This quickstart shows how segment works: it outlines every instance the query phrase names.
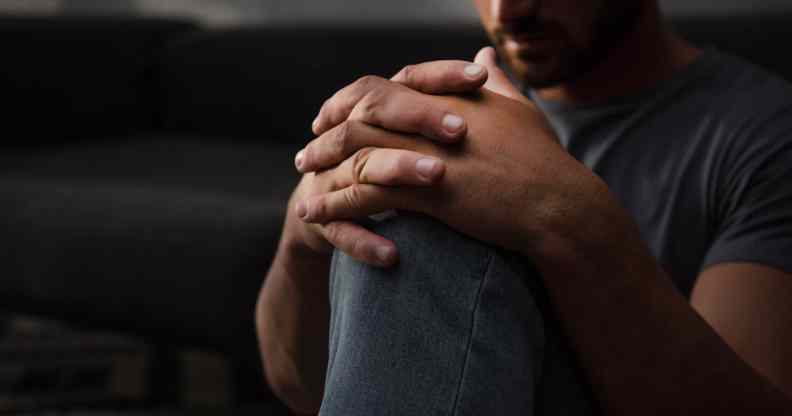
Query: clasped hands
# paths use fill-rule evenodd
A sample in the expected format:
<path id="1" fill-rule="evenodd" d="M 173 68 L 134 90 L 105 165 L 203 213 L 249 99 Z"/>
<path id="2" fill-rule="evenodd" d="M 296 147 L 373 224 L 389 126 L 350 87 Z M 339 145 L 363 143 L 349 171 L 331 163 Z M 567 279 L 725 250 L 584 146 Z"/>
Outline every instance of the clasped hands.
<path id="1" fill-rule="evenodd" d="M 563 149 L 542 113 L 510 83 L 507 77 L 495 64 L 495 51 L 485 47 L 477 54 L 474 64 L 461 61 L 437 61 L 406 67 L 390 80 L 370 76 L 362 78 L 339 91 L 324 103 L 312 126 L 317 137 L 296 155 L 294 164 L 304 176 L 291 198 L 287 223 L 295 222 L 300 241 L 316 252 L 329 252 L 334 246 L 360 261 L 377 266 L 390 266 L 398 260 L 398 251 L 394 244 L 357 224 L 353 220 L 389 210 L 411 211 L 429 215 L 470 236 L 510 250 L 533 256 L 576 224 L 603 190 L 604 184 Z"/>

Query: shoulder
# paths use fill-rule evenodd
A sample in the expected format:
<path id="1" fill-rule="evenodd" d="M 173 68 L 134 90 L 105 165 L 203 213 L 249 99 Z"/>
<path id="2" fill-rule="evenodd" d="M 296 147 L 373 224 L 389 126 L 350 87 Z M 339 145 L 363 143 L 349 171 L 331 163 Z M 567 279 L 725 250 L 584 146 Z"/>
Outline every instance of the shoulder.
<path id="1" fill-rule="evenodd" d="M 792 170 L 792 85 L 781 77 L 737 57 L 720 54 L 710 76 L 696 87 L 696 94 L 710 97 L 698 116 L 701 121 L 700 150 L 706 155 L 701 168 L 706 184 L 706 210 L 712 229 L 712 240 L 703 265 L 733 262 L 745 262 L 762 264 L 792 272 L 792 262 L 788 254 L 792 244 Z"/>
<path id="2" fill-rule="evenodd" d="M 708 51 L 708 65 L 699 78 L 698 82 L 693 84 L 689 93 L 698 104 L 699 112 L 694 116 L 707 133 L 710 151 L 717 153 L 720 159 L 728 165 L 739 165 L 741 160 L 752 159 L 751 167 L 759 167 L 770 158 L 778 157 L 780 153 L 788 153 L 792 146 L 792 83 L 773 73 L 741 58 L 717 51 Z"/>
<path id="3" fill-rule="evenodd" d="M 705 96 L 709 103 L 705 108 L 704 114 L 717 118 L 722 126 L 746 127 L 746 124 L 764 125 L 768 122 L 785 122 L 792 125 L 792 87 L 792 83 L 766 69 L 738 57 L 718 51 L 708 51 L 708 61 L 698 84 L 694 87 L 697 93 Z"/>

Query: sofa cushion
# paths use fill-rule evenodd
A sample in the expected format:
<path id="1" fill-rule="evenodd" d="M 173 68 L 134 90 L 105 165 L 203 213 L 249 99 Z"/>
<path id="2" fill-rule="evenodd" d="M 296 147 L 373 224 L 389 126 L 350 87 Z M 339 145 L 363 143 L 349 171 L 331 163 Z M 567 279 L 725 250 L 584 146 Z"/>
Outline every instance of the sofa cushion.
<path id="1" fill-rule="evenodd" d="M 324 100 L 340 88 L 363 75 L 372 74 L 388 77 L 407 64 L 439 59 L 471 59 L 477 50 L 488 42 L 480 26 L 459 25 L 431 27 L 426 26 L 398 27 L 284 27 L 219 29 L 196 32 L 170 43 L 163 56 L 160 72 L 164 106 L 162 115 L 166 127 L 173 130 L 256 138 L 274 137 L 303 142 L 311 137 L 310 123 Z M 778 53 L 779 44 L 792 35 L 792 15 L 748 15 L 744 16 L 714 16 L 679 18 L 673 21 L 681 33 L 701 45 L 712 46 L 740 55 L 792 79 L 792 59 L 788 54 Z"/>
<path id="2" fill-rule="evenodd" d="M 0 228 L 5 231 L 0 243 L 0 261 L 3 265 L 3 283 L 0 287 L 0 303 L 10 310 L 35 312 L 138 332 L 167 339 L 179 339 L 226 350 L 237 348 L 253 351 L 253 313 L 257 294 L 279 236 L 287 198 L 298 177 L 292 166 L 294 149 L 250 142 L 240 144 L 214 139 L 145 137 L 50 149 L 26 157 L 16 156 L 17 164 L 6 164 L 0 176 Z"/>
<path id="3" fill-rule="evenodd" d="M 792 81 L 792 55 L 782 52 L 788 39 L 792 38 L 792 13 L 788 12 L 784 14 L 763 14 L 732 16 L 690 17 L 677 18 L 674 22 L 676 29 L 686 37 L 700 46 L 714 46 L 721 50 L 735 54 L 782 76 Z"/>
<path id="4" fill-rule="evenodd" d="M 295 142 L 303 142 L 311 137 L 310 124 L 324 100 L 340 88 L 361 76 L 371 74 L 389 77 L 406 64 L 439 59 L 470 59 L 486 41 L 483 31 L 475 26 L 453 26 L 449 27 L 335 28 L 293 27 L 224 29 L 195 33 L 169 45 L 163 57 L 162 80 L 165 96 L 164 120 L 167 128 L 177 131 L 189 131 L 207 134 L 226 134 L 257 139 L 275 137 Z"/>
<path id="5" fill-rule="evenodd" d="M 150 128 L 154 120 L 156 108 L 150 105 L 149 97 L 155 93 L 152 70 L 157 52 L 166 38 L 195 29 L 193 25 L 184 21 L 101 17 L 93 18 L 61 17 L 0 17 L 0 49 L 3 53 L 0 68 L 0 89 L 4 110 L 3 117 L 4 141 L 20 145 L 37 145 L 43 142 L 55 142 L 74 137 L 85 138 L 110 131 L 116 134 L 143 128 Z"/>

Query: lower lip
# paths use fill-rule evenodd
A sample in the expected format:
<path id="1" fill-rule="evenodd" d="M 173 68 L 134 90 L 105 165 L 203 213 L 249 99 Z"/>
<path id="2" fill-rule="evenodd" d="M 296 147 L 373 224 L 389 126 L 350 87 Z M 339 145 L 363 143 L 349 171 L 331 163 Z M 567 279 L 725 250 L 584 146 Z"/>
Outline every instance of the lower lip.
<path id="1" fill-rule="evenodd" d="M 506 39 L 504 43 L 505 49 L 520 53 L 536 53 L 546 51 L 558 45 L 555 39 L 547 38 L 536 38 L 534 39 Z"/>

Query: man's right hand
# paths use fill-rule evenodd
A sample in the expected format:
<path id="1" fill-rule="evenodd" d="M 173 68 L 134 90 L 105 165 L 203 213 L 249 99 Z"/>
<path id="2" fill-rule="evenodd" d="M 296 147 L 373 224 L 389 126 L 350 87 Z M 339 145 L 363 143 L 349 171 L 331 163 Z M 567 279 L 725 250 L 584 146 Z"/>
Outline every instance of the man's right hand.
<path id="1" fill-rule="evenodd" d="M 351 143 L 352 139 L 364 136 L 374 140 L 381 139 L 383 143 L 393 141 L 396 134 L 358 122 L 345 122 L 327 133 L 338 146 L 348 146 L 356 151 L 356 157 L 346 159 L 331 169 L 306 173 L 290 198 L 282 239 L 282 248 L 288 249 L 291 258 L 320 257 L 329 256 L 335 246 L 357 260 L 369 264 L 385 267 L 392 265 L 397 261 L 397 250 L 392 242 L 351 221 L 333 221 L 321 224 L 312 224 L 301 220 L 307 213 L 307 207 L 296 203 L 314 196 L 325 194 L 349 187 L 370 187 L 405 186 L 424 187 L 433 185 L 441 179 L 445 170 L 444 161 L 416 152 L 392 149 L 385 149 L 372 153 L 373 147 L 360 148 L 359 144 Z M 371 165 L 381 167 L 367 172 L 358 172 L 360 166 L 373 161 Z M 360 183 L 361 177 L 366 177 L 367 184 Z M 381 163 L 375 159 L 383 159 Z"/>
<path id="2" fill-rule="evenodd" d="M 337 183 L 348 183 L 348 180 L 344 180 L 335 175 L 336 171 L 328 171 L 328 174 L 316 173 L 308 173 L 304 175 L 290 199 L 282 237 L 282 247 L 286 248 L 293 258 L 304 258 L 308 256 L 321 259 L 329 257 L 334 247 L 339 247 L 357 259 L 366 263 L 384 266 L 392 265 L 397 259 L 396 250 L 391 242 L 372 233 L 356 223 L 345 221 L 336 221 L 323 224 L 310 224 L 303 221 L 298 217 L 302 214 L 297 210 L 296 201 L 302 201 L 307 197 L 337 190 Z"/>
<path id="3" fill-rule="evenodd" d="M 336 168 L 322 172 L 305 174 L 290 199 L 282 239 L 292 254 L 314 255 L 321 257 L 328 256 L 336 247 L 358 260 L 368 264 L 386 267 L 396 263 L 398 256 L 397 251 L 393 243 L 369 231 L 356 223 L 347 221 L 336 221 L 324 224 L 308 224 L 301 220 L 296 201 L 306 200 L 308 196 L 324 194 L 355 183 L 360 176 L 353 171 L 359 163 L 350 159 L 339 164 Z M 389 80 L 407 88 L 429 94 L 456 94 L 473 92 L 486 85 L 488 78 L 487 66 L 469 62 L 445 60 L 406 66 Z M 387 169 L 371 173 L 375 176 L 369 180 L 379 186 L 431 186 L 443 177 L 444 164 L 441 160 L 430 158 L 415 152 L 400 152 L 396 162 Z M 359 146 L 348 139 L 361 135 L 351 134 L 350 129 L 369 129 L 369 137 L 380 136 L 383 143 L 394 143 L 387 131 L 354 121 L 348 121 L 337 125 L 324 133 L 332 135 L 338 147 L 357 150 Z M 447 143 L 454 143 L 463 140 L 466 132 L 464 128 L 450 135 L 438 122 L 435 126 L 429 123 L 420 136 Z M 423 160 L 423 166 L 435 161 L 435 166 L 422 174 L 418 170 L 419 160 Z M 301 153 L 296 156 L 295 163 L 299 169 L 306 155 Z M 314 124 L 314 130 L 323 128 Z M 415 141 L 426 139 L 416 136 Z M 378 152 L 377 157 L 385 154 Z M 344 118 L 348 115 L 339 115 Z"/>
<path id="4" fill-rule="evenodd" d="M 426 158 L 417 152 L 404 152 L 392 148 L 394 144 L 415 148 L 415 143 L 428 144 L 427 137 L 449 143 L 463 140 L 467 130 L 463 128 L 450 135 L 440 130 L 442 126 L 432 117 L 414 137 L 406 137 L 362 122 L 346 121 L 347 115 L 338 113 L 334 115 L 342 118 L 337 125 L 314 126 L 322 129 L 323 143 L 334 147 L 313 153 L 310 146 L 294 160 L 299 171 L 306 172 L 290 199 L 280 245 L 259 296 L 256 314 L 257 330 L 265 373 L 274 392 L 297 413 L 317 413 L 322 400 L 327 352 L 329 310 L 327 280 L 330 253 L 335 246 L 358 260 L 372 265 L 389 266 L 397 261 L 397 252 L 393 243 L 353 222 L 339 221 L 322 224 L 312 224 L 301 220 L 297 202 L 354 184 L 361 175 L 374 187 L 401 186 L 428 187 L 443 177 L 444 165 L 438 165 L 427 175 L 420 174 L 417 160 Z M 488 80 L 488 69 L 483 65 L 473 66 L 467 61 L 439 61 L 406 67 L 391 80 L 401 88 L 416 90 L 428 94 L 457 94 L 479 90 Z M 335 154 L 355 154 L 360 155 L 340 162 L 321 160 L 326 150 L 336 150 Z M 363 165 L 379 167 L 370 171 L 356 172 L 354 167 Z M 322 163 L 333 168 L 315 172 L 310 167 Z M 382 150 L 374 153 L 361 148 L 373 149 L 380 142 Z M 360 158 L 367 158 L 375 163 L 361 163 Z M 355 138 L 366 137 L 365 145 Z"/>

